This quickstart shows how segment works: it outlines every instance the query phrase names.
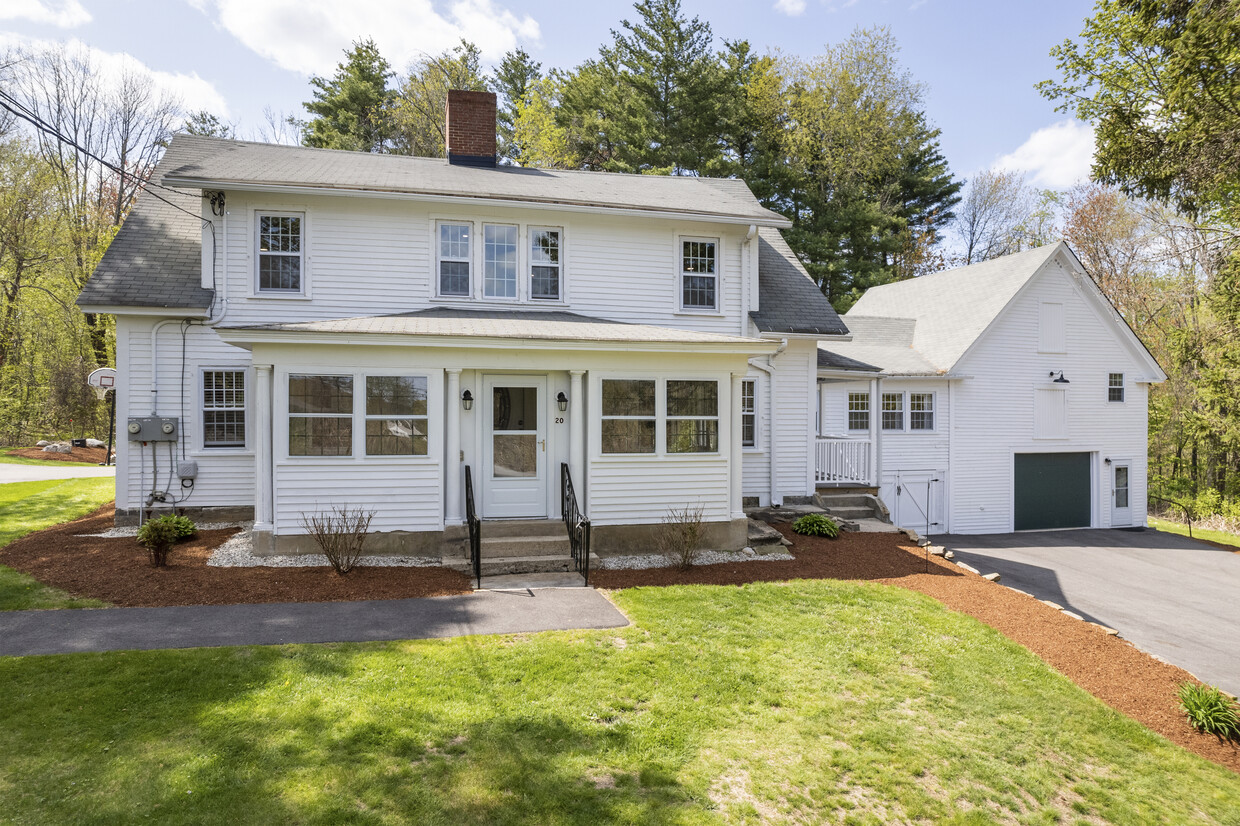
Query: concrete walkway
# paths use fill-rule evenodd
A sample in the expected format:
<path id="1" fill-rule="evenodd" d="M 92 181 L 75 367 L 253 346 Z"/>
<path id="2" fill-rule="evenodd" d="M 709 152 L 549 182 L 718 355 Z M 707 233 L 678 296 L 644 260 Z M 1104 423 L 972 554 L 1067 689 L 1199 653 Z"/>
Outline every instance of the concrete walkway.
<path id="1" fill-rule="evenodd" d="M 78 478 L 115 477 L 115 466 L 105 467 L 64 463 L 50 461 L 45 465 L 33 465 L 0 463 L 0 484 L 22 482 Z"/>
<path id="2" fill-rule="evenodd" d="M 143 608 L 84 609 L 0 612 L 0 656 L 250 645 L 384 641 L 577 629 L 602 629 L 629 625 L 627 618 L 593 588 L 548 588 L 480 591 L 469 595 L 378 601 Z"/>

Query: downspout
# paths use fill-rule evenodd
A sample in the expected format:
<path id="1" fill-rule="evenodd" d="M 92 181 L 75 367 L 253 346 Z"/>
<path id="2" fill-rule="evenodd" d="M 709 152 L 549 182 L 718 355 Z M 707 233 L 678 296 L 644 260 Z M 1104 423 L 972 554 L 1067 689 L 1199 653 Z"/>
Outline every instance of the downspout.
<path id="1" fill-rule="evenodd" d="M 739 335 L 743 337 L 748 335 L 750 288 L 750 282 L 755 275 L 751 262 L 751 243 L 757 232 L 757 224 L 750 224 L 743 245 L 741 291 L 741 310 L 739 323 L 740 327 Z"/>
<path id="2" fill-rule="evenodd" d="M 765 364 L 756 359 L 750 359 L 749 364 L 755 368 L 767 374 L 769 415 L 768 437 L 769 449 L 768 453 L 769 463 L 769 485 L 771 506 L 778 507 L 782 505 L 782 497 L 778 495 L 777 476 L 777 450 L 776 425 L 777 407 L 775 403 L 775 381 L 774 360 L 785 351 L 788 345 L 788 339 L 784 338 L 775 352 L 766 357 Z"/>

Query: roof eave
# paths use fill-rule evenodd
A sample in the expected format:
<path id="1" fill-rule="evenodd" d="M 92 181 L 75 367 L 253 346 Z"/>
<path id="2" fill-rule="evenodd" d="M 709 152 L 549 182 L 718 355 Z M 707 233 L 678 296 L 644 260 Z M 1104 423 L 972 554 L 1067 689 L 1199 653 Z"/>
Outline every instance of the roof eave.
<path id="1" fill-rule="evenodd" d="M 78 306 L 85 312 L 95 314 L 149 316 L 187 318 L 205 318 L 209 316 L 209 307 L 184 307 L 139 305 L 101 304 L 91 304 L 78 301 Z"/>
<path id="2" fill-rule="evenodd" d="M 285 193 L 337 196 L 341 195 L 426 202 L 472 204 L 484 204 L 492 206 L 522 206 L 557 211 L 636 215 L 651 217 L 749 226 L 753 225 L 787 228 L 793 226 L 791 221 L 775 213 L 745 215 L 620 206 L 610 206 L 584 202 L 534 199 L 517 197 L 456 195 L 442 192 L 414 192 L 405 190 L 353 187 L 311 186 L 284 183 L 198 178 L 168 174 L 162 179 L 166 185 L 186 188 Z"/>

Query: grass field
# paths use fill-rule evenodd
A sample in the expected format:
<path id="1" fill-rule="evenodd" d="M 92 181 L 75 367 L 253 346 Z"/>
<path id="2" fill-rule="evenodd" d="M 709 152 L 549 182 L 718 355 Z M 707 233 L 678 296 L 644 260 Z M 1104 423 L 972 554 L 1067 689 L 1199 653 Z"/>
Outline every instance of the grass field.
<path id="1" fill-rule="evenodd" d="M 0 484 L 0 547 L 31 532 L 80 517 L 111 501 L 114 495 L 114 479 L 105 478 L 54 480 Z M 28 576 L 5 566 L 0 566 L 0 610 L 14 610 L 48 608 L 102 607 L 106 604 L 96 600 L 75 598 L 59 590 L 45 586 Z"/>
<path id="2" fill-rule="evenodd" d="M 1206 530 L 1194 526 L 1192 533 L 1193 538 L 1200 539 L 1240 548 L 1240 536 L 1220 531 Z M 1148 520 L 1149 526 L 1160 531 L 1177 534 L 1183 536 L 1190 536 L 1187 526 L 1182 523 L 1157 518 L 1150 516 Z"/>
<path id="3" fill-rule="evenodd" d="M 992 629 L 911 591 L 858 582 L 802 581 L 734 587 L 684 587 L 619 591 L 614 598 L 636 624 L 617 630 L 379 644 L 210 649 L 0 659 L 0 791 L 5 817 L 18 822 L 97 824 L 147 820 L 161 823 L 558 824 L 839 823 L 1236 823 L 1240 817 L 1240 777 L 1176 747 L 1108 708 Z"/>

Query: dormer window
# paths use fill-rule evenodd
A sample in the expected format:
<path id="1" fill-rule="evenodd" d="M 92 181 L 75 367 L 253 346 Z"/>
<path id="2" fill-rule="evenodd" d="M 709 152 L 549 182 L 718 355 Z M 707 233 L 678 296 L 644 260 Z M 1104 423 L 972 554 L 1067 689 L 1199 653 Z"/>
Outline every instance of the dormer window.
<path id="1" fill-rule="evenodd" d="M 304 215 L 300 213 L 259 213 L 257 217 L 258 229 L 257 248 L 258 274 L 258 291 L 265 293 L 301 294 L 303 290 L 304 251 L 303 236 Z"/>
<path id="2" fill-rule="evenodd" d="M 680 276 L 681 308 L 685 310 L 718 310 L 717 239 L 683 238 L 680 242 Z"/>
<path id="3" fill-rule="evenodd" d="M 440 223 L 438 227 L 438 261 L 439 295 L 469 297 L 471 290 L 471 248 L 472 228 L 469 223 Z"/>
<path id="4" fill-rule="evenodd" d="M 534 300 L 546 300 L 557 301 L 561 299 L 561 233 L 560 229 L 542 228 L 530 228 L 530 298 Z"/>

